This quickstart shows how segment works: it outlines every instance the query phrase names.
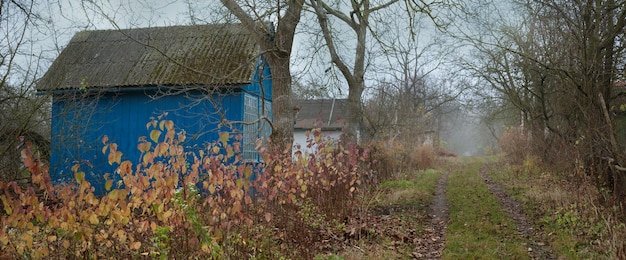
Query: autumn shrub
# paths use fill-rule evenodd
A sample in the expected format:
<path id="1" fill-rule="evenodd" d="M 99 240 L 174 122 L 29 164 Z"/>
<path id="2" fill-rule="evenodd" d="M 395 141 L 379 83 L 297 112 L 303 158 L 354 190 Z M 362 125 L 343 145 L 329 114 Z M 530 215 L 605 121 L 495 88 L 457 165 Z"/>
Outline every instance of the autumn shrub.
<path id="1" fill-rule="evenodd" d="M 432 167 L 434 163 L 435 157 L 435 150 L 432 145 L 422 145 L 415 148 L 415 150 L 413 160 L 416 167 L 416 169 L 424 170 Z"/>
<path id="2" fill-rule="evenodd" d="M 377 142 L 370 145 L 373 147 L 372 158 L 375 163 L 373 164 L 373 168 L 379 177 L 380 180 L 392 179 L 396 179 L 408 171 L 412 171 L 418 169 L 425 169 L 432 168 L 434 164 L 436 155 L 434 147 L 431 145 L 425 145 L 413 146 L 397 142 L 390 143 L 388 142 Z"/>
<path id="3" fill-rule="evenodd" d="M 104 175 L 106 195 L 96 196 L 82 169 L 90 166 L 77 164 L 72 167 L 75 182 L 52 186 L 48 166 L 41 162 L 28 143 L 22 153 L 23 162 L 31 174 L 33 186 L 24 189 L 15 182 L 0 183 L 2 207 L 0 235 L 0 257 L 11 258 L 98 258 L 105 257 L 128 258 L 195 258 L 210 259 L 260 257 L 281 258 L 281 250 L 274 250 L 279 240 L 295 243 L 294 248 L 280 248 L 288 254 L 310 251 L 310 244 L 327 228 L 341 229 L 341 220 L 350 214 L 362 185 L 372 180 L 367 164 L 368 150 L 322 139 L 318 131 L 314 133 L 309 145 L 316 147 L 315 153 L 307 157 L 297 154 L 298 160 L 291 160 L 290 151 L 276 154 L 261 151 L 269 168 L 256 168 L 241 160 L 241 137 L 221 132 L 219 140 L 200 151 L 185 151 L 183 144 L 186 138 L 184 131 L 176 131 L 173 122 L 161 116 L 151 120 L 147 125 L 149 136 L 141 138 L 137 148 L 142 152 L 139 162 L 124 161 L 116 143 L 104 138 L 102 152 L 107 155 L 109 163 L 118 165 L 116 172 Z"/>
<path id="4" fill-rule="evenodd" d="M 516 164 L 521 164 L 531 152 L 529 144 L 529 138 L 527 132 L 521 127 L 508 127 L 502 134 L 498 142 L 499 146 L 506 157 L 511 163 Z"/>
<path id="5" fill-rule="evenodd" d="M 363 149 L 352 143 L 348 143 L 324 137 L 319 129 L 315 129 L 307 134 L 307 149 L 297 150 L 291 159 L 289 150 L 279 154 L 262 153 L 270 168 L 265 173 L 261 175 L 257 183 L 262 197 L 258 199 L 267 205 L 266 220 L 273 223 L 281 229 L 281 240 L 292 241 L 302 245 L 310 245 L 301 252 L 310 257 L 316 250 L 310 247 L 314 242 L 329 236 L 329 232 L 344 232 L 346 221 L 357 208 L 358 196 L 365 185 L 374 183 L 376 179 L 370 168 L 369 149 Z"/>

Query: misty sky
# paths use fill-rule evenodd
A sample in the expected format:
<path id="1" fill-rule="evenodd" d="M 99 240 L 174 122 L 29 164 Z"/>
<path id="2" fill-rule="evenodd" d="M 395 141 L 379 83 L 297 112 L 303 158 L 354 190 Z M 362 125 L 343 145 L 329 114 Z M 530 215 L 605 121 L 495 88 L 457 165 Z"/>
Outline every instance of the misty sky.
<path id="1" fill-rule="evenodd" d="M 149 0 L 94 0 L 89 2 L 72 0 L 59 0 L 52 2 L 38 2 L 35 8 L 40 16 L 35 30 L 29 31 L 29 37 L 33 39 L 31 51 L 34 55 L 24 55 L 20 61 L 25 64 L 32 64 L 32 56 L 43 56 L 36 71 L 40 77 L 58 54 L 76 32 L 84 30 L 95 30 L 176 25 L 201 24 L 224 21 L 224 12 L 218 10 L 221 5 L 217 0 L 210 4 L 184 1 Z M 384 39 L 392 44 L 383 48 L 372 49 L 369 53 L 368 86 L 377 80 L 393 76 L 390 64 L 394 62 L 384 55 L 386 49 L 402 45 L 411 46 L 417 53 L 422 52 L 417 66 L 422 66 L 424 71 L 432 71 L 435 84 L 455 84 L 449 79 L 438 81 L 436 78 L 455 77 L 457 72 L 450 64 L 455 55 L 466 55 L 463 48 L 457 47 L 453 50 L 443 48 L 453 41 L 435 28 L 430 20 L 424 17 L 417 16 L 414 24 L 415 42 L 409 43 L 410 31 L 408 20 L 399 14 L 401 5 L 372 17 L 381 21 L 390 21 L 389 17 L 395 17 L 395 24 L 388 24 L 387 30 L 381 25 L 381 34 L 376 36 Z M 315 17 L 305 11 L 305 17 L 299 26 L 300 33 L 296 36 L 292 61 L 294 76 L 302 76 L 304 80 L 312 80 L 328 85 L 332 92 L 331 96 L 340 97 L 347 95 L 347 89 L 337 87 L 345 84 L 341 76 L 335 68 L 329 72 L 332 63 L 324 51 L 312 52 L 314 45 L 320 43 L 321 38 L 314 33 Z M 455 128 L 465 129 L 460 133 L 450 133 L 451 139 L 470 140 L 466 135 L 480 130 L 469 129 L 469 122 L 460 122 Z M 343 43 L 343 50 L 350 55 L 355 43 L 350 37 L 350 31 L 340 26 L 336 30 L 345 31 L 342 35 L 349 35 Z M 477 145 L 449 145 L 458 148 L 459 152 L 464 153 Z M 377 44 L 376 40 L 370 39 L 368 43 L 371 47 Z M 495 5 L 488 8 L 500 8 Z"/>

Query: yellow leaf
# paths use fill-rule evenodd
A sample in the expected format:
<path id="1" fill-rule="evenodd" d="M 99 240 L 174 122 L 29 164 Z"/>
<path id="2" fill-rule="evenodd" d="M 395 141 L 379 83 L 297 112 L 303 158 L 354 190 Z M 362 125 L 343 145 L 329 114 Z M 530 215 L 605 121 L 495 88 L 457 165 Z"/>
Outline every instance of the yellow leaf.
<path id="1" fill-rule="evenodd" d="M 85 175 L 85 173 L 81 171 L 79 172 L 75 172 L 74 176 L 76 181 L 78 182 L 76 183 L 82 183 L 84 179 Z"/>
<path id="2" fill-rule="evenodd" d="M 181 141 L 181 143 L 185 141 L 186 137 L 186 134 L 184 130 L 178 133 L 178 139 L 180 143 Z"/>
<path id="3" fill-rule="evenodd" d="M 28 233 L 23 233 L 20 238 L 21 238 L 22 241 L 25 242 L 26 245 L 28 249 L 32 249 L 33 247 L 33 236 Z"/>
<path id="4" fill-rule="evenodd" d="M 117 235 L 120 242 L 124 243 L 126 240 L 127 239 L 126 234 L 124 230 L 118 230 Z"/>
<path id="5" fill-rule="evenodd" d="M 158 143 L 158 140 L 162 132 L 158 130 L 155 129 L 150 132 L 150 136 L 151 140 L 155 143 Z"/>
<path id="6" fill-rule="evenodd" d="M 92 213 L 89 217 L 88 220 L 91 223 L 89 224 L 95 225 L 99 224 L 99 220 L 97 216 L 97 215 Z"/>
<path id="7" fill-rule="evenodd" d="M 227 132 L 220 132 L 219 137 L 219 139 L 225 146 L 229 138 L 229 133 Z"/>
<path id="8" fill-rule="evenodd" d="M 75 164 L 71 167 L 71 171 L 73 172 L 77 172 L 80 166 L 80 164 Z"/>
<path id="9" fill-rule="evenodd" d="M 231 146 L 229 146 L 226 148 L 227 152 L 227 158 L 232 158 L 230 157 L 234 156 L 234 152 Z"/>
<path id="10" fill-rule="evenodd" d="M 160 129 L 163 130 L 164 130 L 164 127 L 165 121 L 160 121 L 159 126 Z"/>
<path id="11" fill-rule="evenodd" d="M 4 195 L 0 195 L 0 200 L 2 200 L 4 207 L 5 212 L 10 215 L 12 214 L 12 207 L 10 203 L 9 204 L 9 199 Z"/>
<path id="12" fill-rule="evenodd" d="M 113 181 L 111 180 L 107 180 L 105 183 L 105 189 L 106 191 L 110 191 L 112 187 Z"/>
<path id="13" fill-rule="evenodd" d="M 49 248 L 47 247 L 41 247 L 36 250 L 34 255 L 36 259 L 41 259 L 47 257 L 49 254 Z"/>
<path id="14" fill-rule="evenodd" d="M 150 150 L 152 143 L 148 142 L 142 142 L 137 145 L 138 150 L 143 153 L 144 152 L 146 152 Z"/>
<path id="15" fill-rule="evenodd" d="M 51 243 L 56 241 L 57 240 L 57 236 L 52 235 L 47 237 L 47 241 Z"/>
<path id="16" fill-rule="evenodd" d="M 169 210 L 163 213 L 163 219 L 166 220 L 172 215 L 172 211 Z"/>
<path id="17" fill-rule="evenodd" d="M 68 249 L 70 245 L 70 242 L 68 240 L 64 240 L 62 243 L 62 246 L 66 249 Z"/>
<path id="18" fill-rule="evenodd" d="M 214 154 L 218 154 L 220 149 L 218 148 L 220 147 L 214 146 L 213 149 L 212 148 Z"/>
<path id="19" fill-rule="evenodd" d="M 244 176 L 246 179 L 250 179 L 252 176 L 252 166 L 250 165 L 246 165 L 244 169 Z"/>
<path id="20" fill-rule="evenodd" d="M 151 152 L 147 152 L 147 153 L 143 155 L 143 164 L 146 165 L 152 162 L 153 160 L 153 153 Z"/>
<path id="21" fill-rule="evenodd" d="M 105 145 L 102 149 L 102 153 L 105 154 L 106 154 L 106 153 L 108 146 L 109 145 Z"/>
<path id="22" fill-rule="evenodd" d="M 136 242 L 131 243 L 130 248 L 132 250 L 138 250 L 141 246 L 141 242 L 138 241 Z"/>

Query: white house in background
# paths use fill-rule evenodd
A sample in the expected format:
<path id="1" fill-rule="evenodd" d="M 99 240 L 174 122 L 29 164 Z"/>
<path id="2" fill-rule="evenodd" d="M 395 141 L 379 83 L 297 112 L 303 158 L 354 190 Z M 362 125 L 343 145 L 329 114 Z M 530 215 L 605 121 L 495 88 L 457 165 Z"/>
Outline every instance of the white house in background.
<path id="1" fill-rule="evenodd" d="M 294 100 L 292 104 L 299 109 L 296 114 L 294 129 L 294 153 L 300 147 L 301 151 L 310 153 L 312 149 L 306 149 L 307 141 L 306 132 L 316 128 L 320 128 L 324 137 L 329 137 L 338 141 L 346 124 L 347 106 L 347 99 L 318 99 L 314 100 Z"/>

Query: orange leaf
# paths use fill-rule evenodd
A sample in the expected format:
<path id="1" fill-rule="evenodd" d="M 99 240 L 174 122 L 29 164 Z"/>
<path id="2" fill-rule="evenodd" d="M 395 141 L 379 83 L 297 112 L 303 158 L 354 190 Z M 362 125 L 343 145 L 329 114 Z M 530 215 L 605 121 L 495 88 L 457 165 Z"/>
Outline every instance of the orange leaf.
<path id="1" fill-rule="evenodd" d="M 130 248 L 132 250 L 138 250 L 141 246 L 141 242 L 138 241 L 136 242 L 131 243 Z"/>
<path id="2" fill-rule="evenodd" d="M 102 139 L 102 143 L 106 145 L 108 141 L 108 136 L 106 135 L 104 135 Z"/>
<path id="3" fill-rule="evenodd" d="M 165 127 L 168 131 L 172 131 L 174 128 L 174 124 L 172 120 L 167 120 L 163 121 L 165 122 Z"/>
<path id="4" fill-rule="evenodd" d="M 113 160 L 119 164 L 121 164 L 121 157 L 123 153 L 118 151 L 115 154 L 115 159 Z"/>

